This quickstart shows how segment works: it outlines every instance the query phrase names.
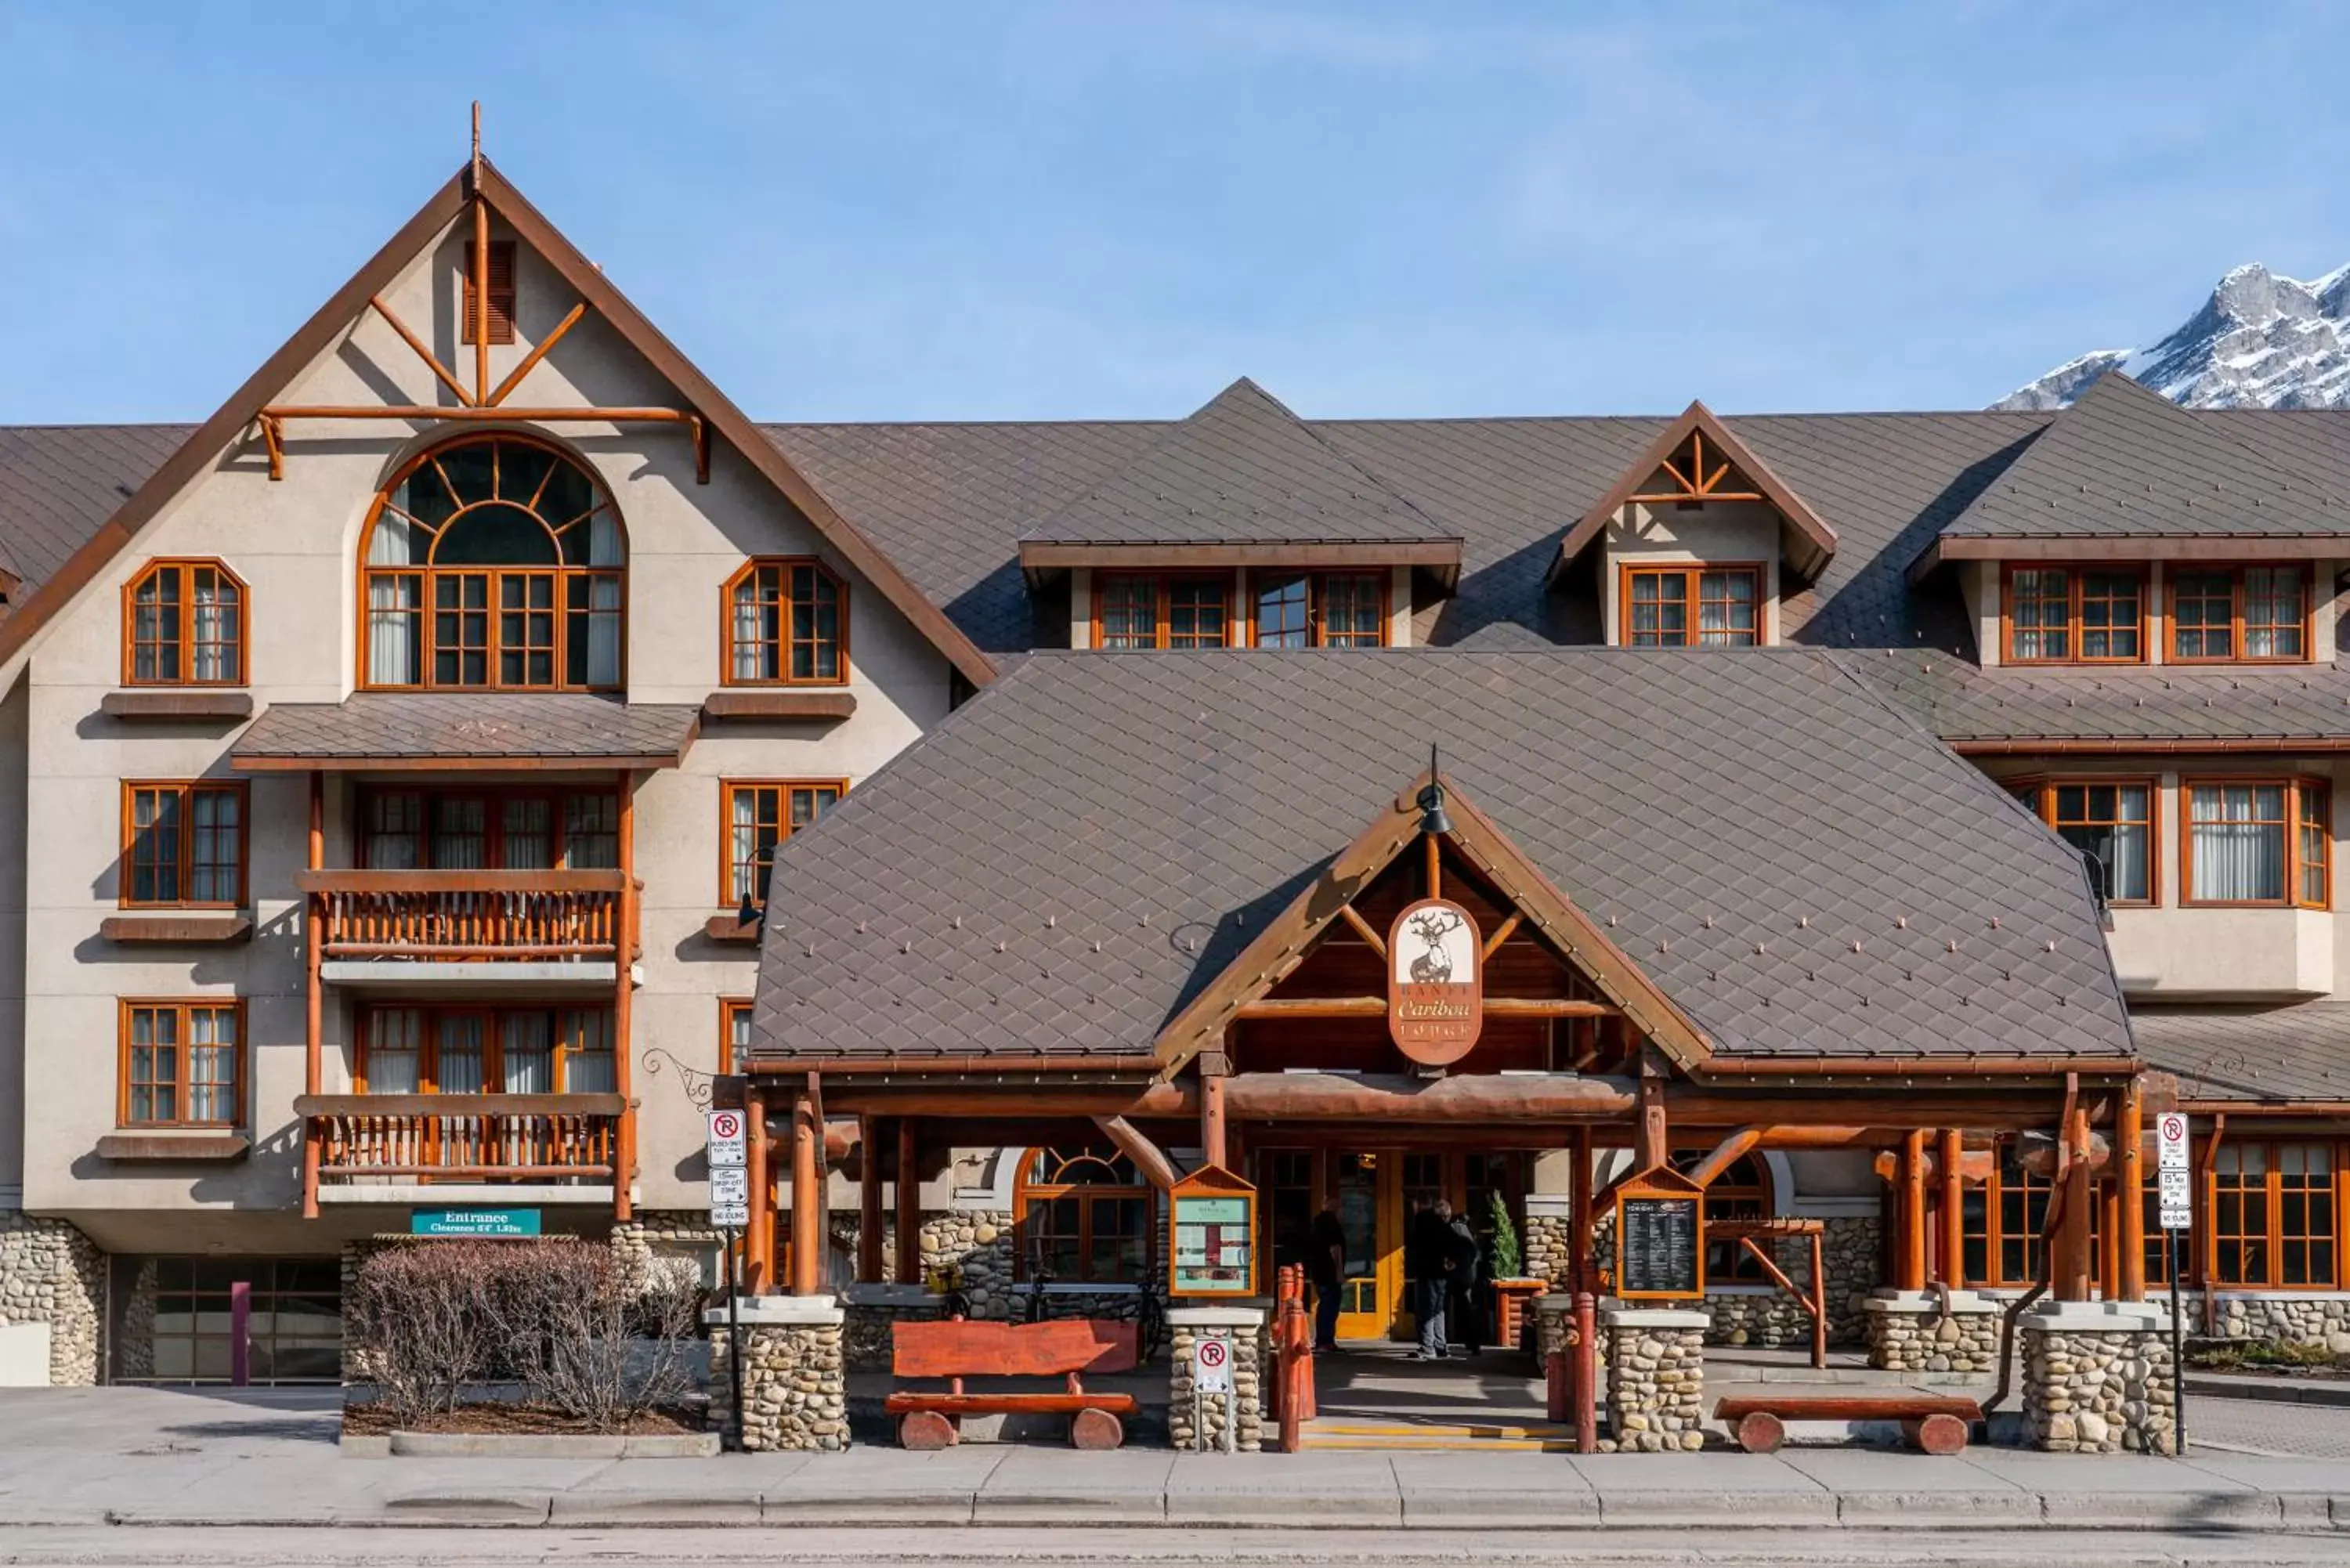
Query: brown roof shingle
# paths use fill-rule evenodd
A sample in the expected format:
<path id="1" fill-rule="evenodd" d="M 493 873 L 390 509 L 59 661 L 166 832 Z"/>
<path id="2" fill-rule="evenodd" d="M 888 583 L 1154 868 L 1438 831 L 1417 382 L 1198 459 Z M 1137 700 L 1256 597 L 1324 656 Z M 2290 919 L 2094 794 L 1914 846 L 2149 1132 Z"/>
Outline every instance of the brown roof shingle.
<path id="1" fill-rule="evenodd" d="M 396 766 L 402 763 L 564 761 L 580 765 L 676 766 L 695 736 L 700 710 L 692 705 L 636 704 L 587 693 L 361 692 L 338 704 L 276 704 L 253 722 L 233 747 L 232 765 L 244 770 L 308 767 Z"/>

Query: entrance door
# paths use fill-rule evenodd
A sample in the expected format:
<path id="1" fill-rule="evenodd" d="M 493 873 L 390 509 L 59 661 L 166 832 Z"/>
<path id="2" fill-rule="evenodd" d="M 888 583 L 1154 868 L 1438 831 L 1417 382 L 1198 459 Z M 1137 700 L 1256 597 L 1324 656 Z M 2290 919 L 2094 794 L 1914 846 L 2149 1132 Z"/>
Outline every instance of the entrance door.
<path id="1" fill-rule="evenodd" d="M 1400 1330 L 1398 1315 L 1402 1293 L 1399 1211 L 1401 1160 L 1395 1151 L 1333 1151 L 1330 1155 L 1329 1181 L 1339 1200 L 1339 1220 L 1347 1239 L 1347 1268 L 1337 1334 L 1341 1339 L 1385 1338 Z"/>

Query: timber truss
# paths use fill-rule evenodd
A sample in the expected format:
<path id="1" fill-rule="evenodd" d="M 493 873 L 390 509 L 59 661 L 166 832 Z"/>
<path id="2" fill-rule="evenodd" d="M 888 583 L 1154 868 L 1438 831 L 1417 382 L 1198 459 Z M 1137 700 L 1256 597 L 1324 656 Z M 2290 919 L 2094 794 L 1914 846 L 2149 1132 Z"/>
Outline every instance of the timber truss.
<path id="1" fill-rule="evenodd" d="M 367 301 L 456 400 L 454 404 L 353 406 L 271 404 L 260 409 L 256 421 L 273 481 L 283 479 L 286 424 L 292 421 L 373 421 L 641 423 L 683 425 L 692 442 L 697 483 L 710 482 L 710 435 L 704 417 L 691 408 L 636 407 L 533 407 L 508 402 L 531 372 L 589 311 L 588 302 L 581 299 L 497 384 L 490 384 L 490 222 L 492 208 L 483 176 L 479 103 L 473 105 L 468 202 L 472 230 L 470 277 L 473 348 L 471 386 L 443 363 L 377 293 Z"/>
<path id="2" fill-rule="evenodd" d="M 1628 499 L 1640 504 L 1688 504 L 1710 502 L 1762 502 L 1768 499 L 1717 449 L 1718 465 L 1710 468 L 1704 430 L 1693 427 L 1683 443 L 1657 465 L 1672 480 L 1675 489 L 1635 492 Z"/>

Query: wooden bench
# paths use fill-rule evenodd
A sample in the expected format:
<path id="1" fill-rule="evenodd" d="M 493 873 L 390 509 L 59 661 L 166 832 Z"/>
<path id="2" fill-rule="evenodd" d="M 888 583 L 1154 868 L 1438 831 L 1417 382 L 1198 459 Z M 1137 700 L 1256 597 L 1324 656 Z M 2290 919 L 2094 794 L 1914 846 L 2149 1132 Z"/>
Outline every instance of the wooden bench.
<path id="1" fill-rule="evenodd" d="M 1079 1374 L 1125 1372 L 1138 1366 L 1138 1328 L 1134 1323 L 1084 1319 L 1014 1324 L 953 1319 L 944 1322 L 904 1322 L 893 1325 L 893 1372 L 899 1377 L 943 1377 L 951 1380 L 946 1392 L 896 1391 L 888 1397 L 884 1408 L 899 1418 L 899 1441 L 907 1449 L 935 1450 L 959 1443 L 961 1417 L 974 1414 L 1067 1413 L 1071 1445 L 1081 1449 L 1116 1449 L 1123 1441 L 1123 1421 L 1138 1408 L 1133 1395 L 1086 1392 Z M 966 1376 L 1066 1376 L 1064 1393 L 969 1393 L 963 1386 Z"/>
<path id="2" fill-rule="evenodd" d="M 1964 1450 L 1971 1423 L 1983 1418 L 1979 1402 L 1957 1397 L 1889 1396 L 1754 1397 L 1725 1398 L 1717 1401 L 1714 1417 L 1730 1423 L 1739 1445 L 1749 1453 L 1772 1453 L 1780 1448 L 1784 1438 L 1784 1422 L 1792 1420 L 1898 1420 L 1906 1441 L 1929 1455 L 1952 1456 Z"/>

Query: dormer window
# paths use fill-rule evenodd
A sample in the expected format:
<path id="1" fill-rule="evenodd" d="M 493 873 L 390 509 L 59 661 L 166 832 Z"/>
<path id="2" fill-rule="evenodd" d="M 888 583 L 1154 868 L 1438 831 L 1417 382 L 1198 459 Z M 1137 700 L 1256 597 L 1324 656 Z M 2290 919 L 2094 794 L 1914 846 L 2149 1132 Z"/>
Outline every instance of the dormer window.
<path id="1" fill-rule="evenodd" d="M 409 464 L 381 496 L 362 536 L 361 684 L 375 689 L 613 690 L 622 685 L 625 542 L 620 521 L 604 488 L 584 466 L 551 446 L 516 435 L 466 437 L 432 450 Z"/>
<path id="2" fill-rule="evenodd" d="M 151 563 L 125 590 L 124 681 L 131 685 L 242 685 L 245 683 L 245 595 L 242 582 L 217 560 L 167 560 Z"/>
<path id="3" fill-rule="evenodd" d="M 838 684 L 848 680 L 847 586 L 822 563 L 810 558 L 763 558 L 751 561 L 727 584 L 723 680 L 730 685 L 785 684 Z"/>
<path id="4" fill-rule="evenodd" d="M 2303 662 L 2309 655 L 2309 573 L 2303 565 L 2226 567 L 2178 566 L 2169 572 L 2171 634 L 2169 657 L 2173 662 Z"/>
<path id="5" fill-rule="evenodd" d="M 1318 573 L 1256 573 L 1252 576 L 1254 646 L 1296 648 L 1317 647 L 1367 648 L 1385 643 L 1387 584 L 1381 573 L 1323 572 Z"/>
<path id="6" fill-rule="evenodd" d="M 2011 663 L 2138 663 L 2146 661 L 2147 574 L 2142 566 L 2085 567 L 2064 566 L 2012 566 L 2006 571 L 2002 614 L 2006 629 L 2004 659 Z"/>
<path id="7" fill-rule="evenodd" d="M 1621 641 L 1634 647 L 1755 646 L 1761 642 L 1762 570 L 1757 566 L 1685 566 L 1625 567 Z"/>

